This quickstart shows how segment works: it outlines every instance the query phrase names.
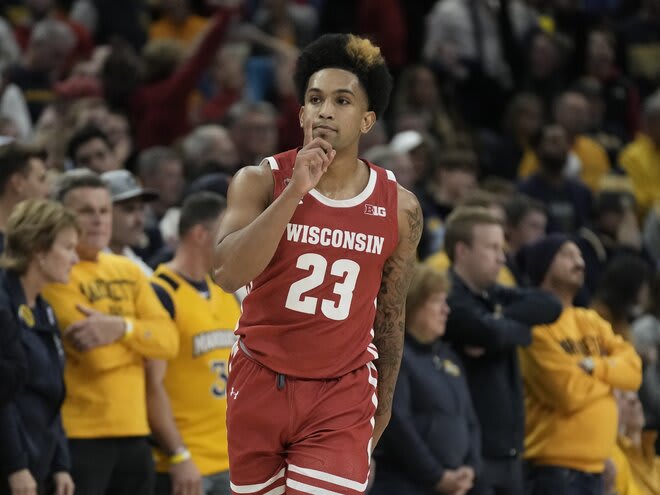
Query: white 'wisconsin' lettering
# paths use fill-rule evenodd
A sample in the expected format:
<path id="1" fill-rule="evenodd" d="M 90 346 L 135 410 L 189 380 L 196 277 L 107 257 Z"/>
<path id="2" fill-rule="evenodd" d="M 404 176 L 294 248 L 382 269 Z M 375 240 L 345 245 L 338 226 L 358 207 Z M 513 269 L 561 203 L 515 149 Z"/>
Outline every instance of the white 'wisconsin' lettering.
<path id="1" fill-rule="evenodd" d="M 286 237 L 289 242 L 301 243 L 313 245 L 329 246 L 346 249 L 359 252 L 366 252 L 372 254 L 381 254 L 384 246 L 384 237 L 350 231 L 289 223 L 286 230 Z"/>

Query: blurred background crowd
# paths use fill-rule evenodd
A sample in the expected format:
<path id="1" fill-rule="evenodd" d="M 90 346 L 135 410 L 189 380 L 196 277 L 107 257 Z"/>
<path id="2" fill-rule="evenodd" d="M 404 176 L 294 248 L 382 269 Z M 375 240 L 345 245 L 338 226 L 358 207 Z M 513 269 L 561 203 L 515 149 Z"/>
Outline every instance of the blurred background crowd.
<path id="1" fill-rule="evenodd" d="M 188 412 L 182 388 L 162 367 L 143 366 L 144 358 L 163 360 L 187 376 L 171 335 L 188 331 L 175 307 L 185 281 L 207 301 L 213 300 L 207 254 L 232 174 L 271 155 L 301 145 L 300 105 L 291 75 L 300 49 L 323 32 L 354 32 L 379 44 L 396 82 L 387 114 L 361 142 L 361 156 L 394 172 L 400 184 L 416 193 L 425 215 L 418 267 L 409 295 L 406 349 L 391 426 L 375 454 L 373 494 L 660 493 L 660 468 L 656 458 L 655 435 L 660 419 L 660 0 L 49 0 L 4 0 L 0 5 L 0 230 L 8 251 L 4 259 L 7 326 L 44 327 L 49 340 L 41 359 L 58 361 L 66 354 L 66 392 L 31 374 L 2 375 L 3 397 L 14 410 L 0 413 L 0 461 L 6 493 L 50 493 L 43 482 L 67 495 L 75 482 L 79 493 L 147 493 L 139 482 L 84 489 L 103 477 L 98 466 L 84 466 L 72 481 L 63 476 L 79 458 L 105 460 L 122 473 L 122 453 L 151 458 L 128 440 L 152 436 L 172 465 L 160 464 L 176 485 L 213 493 L 213 476 L 228 469 L 220 454 L 196 471 L 184 469 L 199 456 L 184 432 Z M 212 363 L 214 398 L 224 400 L 229 339 L 217 336 L 207 344 L 227 354 Z M 239 313 L 237 303 L 216 296 L 221 322 L 203 321 L 190 332 L 233 327 Z M 51 409 L 42 419 L 20 413 L 40 405 L 19 399 L 22 382 Z M 21 420 L 50 432 L 33 444 L 10 433 Z M 162 405 L 161 384 L 169 395 L 168 418 L 153 418 L 146 401 Z M 79 247 L 51 258 L 62 234 Z M 112 400 L 132 402 L 113 409 L 88 387 L 105 391 Z M 107 451 L 85 439 L 126 439 Z M 26 222 L 51 233 L 45 238 L 23 232 Z M 61 346 L 58 339 L 53 309 L 61 330 L 72 336 Z M 163 327 L 157 339 L 143 326 L 156 321 Z M 61 402 L 69 449 L 58 417 Z M 73 266 L 70 278 L 56 270 Z M 120 420 L 113 414 L 145 417 Z"/>

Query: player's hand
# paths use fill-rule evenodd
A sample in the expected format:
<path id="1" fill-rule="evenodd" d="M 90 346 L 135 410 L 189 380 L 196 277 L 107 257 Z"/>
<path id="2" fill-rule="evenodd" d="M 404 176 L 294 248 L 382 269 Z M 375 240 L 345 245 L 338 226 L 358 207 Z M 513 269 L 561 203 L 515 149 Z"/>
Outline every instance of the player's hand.
<path id="1" fill-rule="evenodd" d="M 171 466 L 169 470 L 172 486 L 172 495 L 203 495 L 202 477 L 200 472 L 191 459 Z"/>
<path id="2" fill-rule="evenodd" d="M 293 187 L 302 197 L 315 187 L 334 159 L 336 152 L 328 142 L 321 138 L 313 138 L 312 120 L 309 119 L 303 122 L 304 134 L 304 145 L 297 155 L 291 180 L 289 187 Z"/>
<path id="3" fill-rule="evenodd" d="M 124 319 L 118 316 L 111 315 L 107 315 L 93 309 L 81 305 L 77 305 L 78 310 L 82 312 L 86 317 L 85 319 L 78 321 L 69 326 L 65 332 L 64 335 L 77 350 L 83 352 L 98 347 L 104 346 L 112 343 L 122 338 L 126 330 L 126 325 Z"/>
<path id="4" fill-rule="evenodd" d="M 375 423 L 374 428 L 372 439 L 372 453 L 377 445 L 391 418 L 391 411 L 386 413 L 381 413 L 374 416 Z"/>
<path id="5" fill-rule="evenodd" d="M 55 495 L 74 495 L 75 490 L 75 486 L 73 480 L 71 476 L 68 472 L 63 471 L 55 473 L 53 478 L 55 486 Z"/>
<path id="6" fill-rule="evenodd" d="M 37 495 L 37 484 L 33 477 L 28 469 L 22 469 L 9 475 L 8 479 L 11 495 Z"/>

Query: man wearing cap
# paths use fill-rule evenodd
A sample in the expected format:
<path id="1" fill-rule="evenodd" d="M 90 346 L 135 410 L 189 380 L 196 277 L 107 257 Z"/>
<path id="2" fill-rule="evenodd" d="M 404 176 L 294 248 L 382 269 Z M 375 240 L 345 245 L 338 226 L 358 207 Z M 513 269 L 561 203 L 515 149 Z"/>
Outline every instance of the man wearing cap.
<path id="1" fill-rule="evenodd" d="M 133 175 L 127 170 L 122 169 L 105 172 L 100 176 L 107 186 L 111 194 L 113 205 L 112 235 L 109 248 L 113 253 L 125 256 L 137 263 L 144 272 L 150 276 L 154 271 L 133 251 L 132 246 L 144 245 L 147 240 L 145 232 L 145 203 L 157 199 L 159 195 L 156 191 L 142 188 Z"/>
<path id="2" fill-rule="evenodd" d="M 145 382 L 145 359 L 170 359 L 178 353 L 178 335 L 175 326 L 153 290 L 146 275 L 130 260 L 106 251 L 111 235 L 112 213 L 111 196 L 107 186 L 98 175 L 87 169 L 74 169 L 59 177 L 55 192 L 56 198 L 75 213 L 81 232 L 77 249 L 80 261 L 72 268 L 68 284 L 49 284 L 44 291 L 44 296 L 54 310 L 62 336 L 67 360 L 65 375 L 67 395 L 62 408 L 62 415 L 72 458 L 72 473 L 78 494 L 93 494 L 152 495 L 155 477 L 153 460 L 147 438 L 150 432 L 147 417 Z"/>
<path id="3" fill-rule="evenodd" d="M 614 389 L 637 390 L 641 382 L 641 361 L 631 344 L 614 335 L 610 325 L 593 310 L 573 306 L 573 300 L 584 281 L 584 262 L 578 246 L 563 234 L 553 234 L 527 247 L 525 255 L 529 279 L 535 285 L 555 295 L 562 302 L 563 310 L 557 322 L 533 327 L 531 346 L 519 351 L 525 391 L 526 420 L 525 441 L 526 475 L 529 495 L 561 494 L 566 495 L 601 495 L 603 491 L 603 473 L 606 461 L 612 453 L 617 437 L 617 407 L 613 393 Z"/>

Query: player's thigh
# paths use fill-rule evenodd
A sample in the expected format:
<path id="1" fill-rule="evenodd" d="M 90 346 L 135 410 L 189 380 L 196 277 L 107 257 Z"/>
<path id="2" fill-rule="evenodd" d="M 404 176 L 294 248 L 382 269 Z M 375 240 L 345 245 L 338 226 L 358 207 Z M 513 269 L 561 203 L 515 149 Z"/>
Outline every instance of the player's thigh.
<path id="1" fill-rule="evenodd" d="M 375 397 L 376 387 L 376 369 L 371 365 L 347 375 L 319 392 L 308 405 L 310 413 L 300 433 L 300 437 L 289 448 L 287 455 L 287 494 L 321 493 L 325 490 L 335 493 L 354 495 L 363 493 L 367 487 L 371 458 L 370 453 L 373 430 L 373 419 L 376 407 Z"/>
<path id="2" fill-rule="evenodd" d="M 275 374 L 247 357 L 243 351 L 239 350 L 231 356 L 227 400 L 227 431 L 231 486 L 232 493 L 244 495 L 261 495 L 284 485 L 284 462 L 282 441 L 288 424 L 288 403 L 285 392 L 277 389 Z"/>

